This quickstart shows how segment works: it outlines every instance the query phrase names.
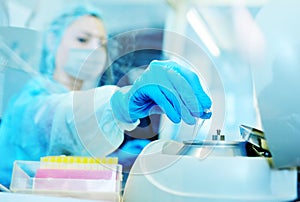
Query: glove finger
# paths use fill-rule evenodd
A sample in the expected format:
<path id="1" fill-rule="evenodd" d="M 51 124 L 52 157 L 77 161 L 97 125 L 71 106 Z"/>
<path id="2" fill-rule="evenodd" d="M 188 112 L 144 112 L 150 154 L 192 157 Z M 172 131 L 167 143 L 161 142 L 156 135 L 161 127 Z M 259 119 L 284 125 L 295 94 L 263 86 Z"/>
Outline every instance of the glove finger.
<path id="1" fill-rule="evenodd" d="M 186 81 L 182 75 L 172 70 L 169 71 L 173 71 L 173 73 L 168 75 L 169 82 L 170 82 L 173 89 L 170 90 L 176 93 L 178 100 L 180 100 L 181 107 L 182 113 L 182 118 L 186 123 L 190 124 L 194 124 L 195 120 L 193 116 L 199 117 L 203 114 L 204 110 L 196 95 L 195 94 L 194 90 L 190 84 Z"/>
<path id="2" fill-rule="evenodd" d="M 169 70 L 169 73 L 173 71 L 174 73 L 167 75 L 171 76 L 170 81 L 172 82 L 173 86 L 178 88 L 178 92 L 183 93 L 181 92 L 185 92 L 185 88 L 186 87 L 190 85 L 189 89 L 192 89 L 193 93 L 192 91 L 191 96 L 192 94 L 196 96 L 196 101 L 200 103 L 198 106 L 202 108 L 199 108 L 199 112 L 201 112 L 196 116 L 200 117 L 203 113 L 203 109 L 210 109 L 211 107 L 211 101 L 210 99 L 204 91 L 200 83 L 200 81 L 197 75 L 192 71 L 186 68 L 182 67 L 176 63 L 171 61 L 159 61 L 155 60 L 151 62 L 150 67 L 152 67 L 152 69 L 156 68 L 161 69 L 161 68 L 165 68 Z M 186 86 L 182 88 L 181 81 L 182 83 L 184 79 L 185 80 L 187 84 Z M 198 110 L 193 110 L 190 112 L 194 112 L 198 111 Z M 190 105 L 186 104 L 187 108 Z M 192 105 L 193 106 L 196 104 Z"/>
<path id="3" fill-rule="evenodd" d="M 168 99 L 173 98 L 173 102 L 171 99 L 171 103 L 180 103 L 175 109 L 181 114 L 181 118 L 188 124 L 194 124 L 195 120 L 194 116 L 200 117 L 203 113 L 204 110 L 197 97 L 195 94 L 194 90 L 188 81 L 177 71 L 175 71 L 174 67 L 180 67 L 176 63 L 167 61 L 155 61 L 151 63 L 151 71 L 156 71 L 156 75 L 163 75 L 168 78 L 160 81 L 161 90 L 164 90 L 165 95 Z M 161 71 L 164 67 L 167 71 Z M 195 75 L 194 73 L 189 75 Z M 190 70 L 186 72 L 191 72 Z"/>
<path id="4" fill-rule="evenodd" d="M 210 99 L 204 91 L 199 79 L 199 78 L 196 73 L 188 69 L 181 66 L 174 62 L 168 62 L 169 64 L 169 68 L 181 75 L 189 84 L 192 88 L 199 102 L 200 103 L 201 103 L 203 109 L 210 109 L 211 105 L 211 101 Z"/>
<path id="5" fill-rule="evenodd" d="M 156 87 L 151 89 L 152 92 L 149 94 L 148 95 L 164 112 L 172 122 L 177 123 L 179 123 L 181 119 L 181 115 L 179 110 L 178 110 L 180 107 L 180 105 L 174 95 L 169 93 L 166 96 L 166 90 L 165 92 L 160 89 L 160 88 L 156 86 Z"/>
<path id="6" fill-rule="evenodd" d="M 170 103 L 173 103 L 175 110 L 179 113 L 177 114 L 181 114 L 181 119 L 182 117 L 183 121 L 190 125 L 196 124 L 195 123 L 195 119 L 193 115 L 191 114 L 190 109 L 190 108 L 186 106 L 191 106 L 184 103 L 184 100 L 186 99 L 179 98 L 183 95 L 179 95 L 177 91 L 173 90 L 171 93 L 170 91 L 165 89 L 162 87 L 160 87 L 161 90 L 166 97 L 166 99 L 168 99 Z"/>
<path id="7" fill-rule="evenodd" d="M 205 112 L 199 117 L 203 119 L 207 119 L 211 118 L 212 114 L 212 112 L 208 112 L 208 113 Z"/>
<path id="8" fill-rule="evenodd" d="M 181 67 L 178 65 L 174 65 L 173 69 L 181 75 L 182 75 L 192 88 L 199 102 L 200 103 L 201 103 L 203 109 L 210 109 L 211 107 L 211 101 L 207 94 L 205 93 L 201 84 L 199 78 L 196 73 L 193 72 L 185 68 Z"/>

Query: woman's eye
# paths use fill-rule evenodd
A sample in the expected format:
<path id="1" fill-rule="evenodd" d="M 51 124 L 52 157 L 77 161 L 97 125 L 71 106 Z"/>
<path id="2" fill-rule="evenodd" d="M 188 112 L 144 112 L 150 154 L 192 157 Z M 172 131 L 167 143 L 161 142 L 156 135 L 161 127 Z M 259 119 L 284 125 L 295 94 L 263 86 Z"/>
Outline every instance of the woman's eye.
<path id="1" fill-rule="evenodd" d="M 80 37 L 76 39 L 79 40 L 77 41 L 81 43 L 85 43 L 89 40 L 88 39 Z"/>
<path id="2" fill-rule="evenodd" d="M 107 43 L 107 40 L 105 39 L 99 39 L 98 42 L 99 47 L 106 47 Z"/>

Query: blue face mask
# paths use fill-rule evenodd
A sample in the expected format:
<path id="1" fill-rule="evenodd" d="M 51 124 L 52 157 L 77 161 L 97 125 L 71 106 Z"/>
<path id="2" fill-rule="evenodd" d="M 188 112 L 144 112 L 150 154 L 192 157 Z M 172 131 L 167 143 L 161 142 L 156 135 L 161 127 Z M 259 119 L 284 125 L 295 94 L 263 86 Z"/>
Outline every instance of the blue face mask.
<path id="1" fill-rule="evenodd" d="M 106 51 L 103 47 L 98 49 L 70 49 L 67 61 L 65 65 L 64 66 L 64 71 L 71 76 L 77 79 L 82 80 L 92 80 L 96 78 L 102 73 L 105 71 L 105 67 L 107 56 Z"/>

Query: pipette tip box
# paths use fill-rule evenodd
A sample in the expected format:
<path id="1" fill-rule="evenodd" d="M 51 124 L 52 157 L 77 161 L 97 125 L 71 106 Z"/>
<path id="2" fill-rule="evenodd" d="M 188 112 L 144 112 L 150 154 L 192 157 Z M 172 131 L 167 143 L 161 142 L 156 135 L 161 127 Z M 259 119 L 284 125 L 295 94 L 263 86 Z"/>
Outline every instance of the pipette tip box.
<path id="1" fill-rule="evenodd" d="M 63 196 L 79 198 L 112 201 L 121 201 L 122 166 L 118 164 L 116 160 L 107 158 L 97 159 L 82 157 L 76 157 L 72 158 L 68 157 L 49 157 L 36 161 L 14 161 L 13 173 L 10 188 L 11 192 L 21 193 L 40 194 L 44 195 Z"/>

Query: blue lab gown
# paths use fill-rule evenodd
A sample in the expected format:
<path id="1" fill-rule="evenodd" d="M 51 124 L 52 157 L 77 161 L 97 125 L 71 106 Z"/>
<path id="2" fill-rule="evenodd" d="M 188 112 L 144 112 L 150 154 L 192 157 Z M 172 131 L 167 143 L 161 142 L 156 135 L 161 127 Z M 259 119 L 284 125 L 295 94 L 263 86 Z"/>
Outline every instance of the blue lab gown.
<path id="1" fill-rule="evenodd" d="M 52 155 L 81 155 L 104 156 L 112 152 L 122 143 L 124 130 L 131 130 L 135 128 L 138 123 L 130 124 L 122 123 L 114 119 L 109 100 L 111 96 L 117 88 L 116 86 L 105 86 L 84 91 L 78 91 L 70 92 L 61 85 L 53 81 L 38 77 L 32 80 L 25 86 L 22 92 L 12 99 L 3 117 L 0 129 L 0 183 L 6 186 L 10 184 L 14 160 L 39 160 L 41 156 Z"/>

